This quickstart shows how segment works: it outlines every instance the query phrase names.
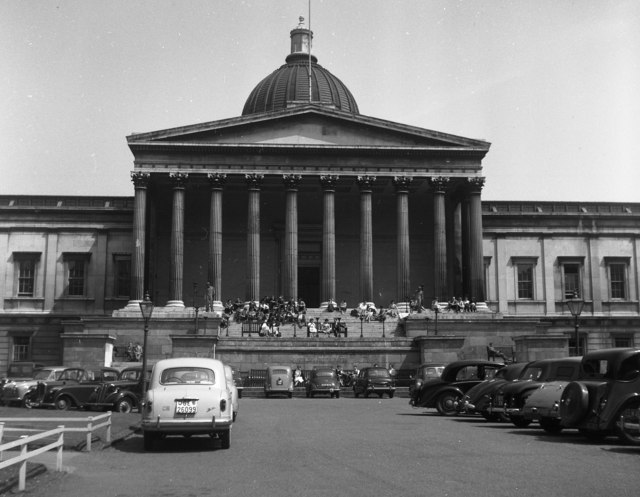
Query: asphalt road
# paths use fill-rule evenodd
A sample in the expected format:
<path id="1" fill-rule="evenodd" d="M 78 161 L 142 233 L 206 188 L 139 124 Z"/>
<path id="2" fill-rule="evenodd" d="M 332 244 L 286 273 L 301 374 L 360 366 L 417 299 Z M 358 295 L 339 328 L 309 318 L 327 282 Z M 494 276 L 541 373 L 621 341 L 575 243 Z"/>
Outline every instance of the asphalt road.
<path id="1" fill-rule="evenodd" d="M 73 457 L 68 473 L 61 475 L 50 471 L 38 481 L 28 482 L 26 495 L 42 497 L 109 496 L 262 496 L 324 496 L 366 497 L 377 496 L 569 496 L 637 496 L 640 491 L 640 448 L 622 446 L 613 438 L 599 445 L 588 442 L 575 432 L 569 431 L 558 436 L 549 436 L 537 428 L 518 429 L 509 424 L 491 423 L 475 417 L 440 417 L 435 412 L 411 408 L 405 398 L 381 399 L 241 398 L 239 418 L 233 427 L 230 450 L 218 449 L 208 437 L 168 438 L 160 450 L 152 453 L 144 453 L 141 435 L 135 433 L 109 448 Z"/>

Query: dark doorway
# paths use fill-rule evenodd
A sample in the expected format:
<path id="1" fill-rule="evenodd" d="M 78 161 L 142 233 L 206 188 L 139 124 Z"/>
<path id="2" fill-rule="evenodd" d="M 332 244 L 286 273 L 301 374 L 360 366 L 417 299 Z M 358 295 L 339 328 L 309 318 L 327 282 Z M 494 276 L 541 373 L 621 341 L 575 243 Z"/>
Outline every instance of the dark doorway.
<path id="1" fill-rule="evenodd" d="M 320 267 L 298 267 L 298 298 L 303 299 L 307 307 L 317 308 L 320 304 Z"/>

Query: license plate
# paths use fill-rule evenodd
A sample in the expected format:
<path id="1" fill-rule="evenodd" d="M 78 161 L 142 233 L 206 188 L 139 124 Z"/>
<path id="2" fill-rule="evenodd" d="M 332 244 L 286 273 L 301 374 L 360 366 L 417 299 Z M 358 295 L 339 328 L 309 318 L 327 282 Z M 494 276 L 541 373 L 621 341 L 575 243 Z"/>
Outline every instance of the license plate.
<path id="1" fill-rule="evenodd" d="M 197 400 L 176 400 L 176 414 L 195 414 L 197 411 Z"/>

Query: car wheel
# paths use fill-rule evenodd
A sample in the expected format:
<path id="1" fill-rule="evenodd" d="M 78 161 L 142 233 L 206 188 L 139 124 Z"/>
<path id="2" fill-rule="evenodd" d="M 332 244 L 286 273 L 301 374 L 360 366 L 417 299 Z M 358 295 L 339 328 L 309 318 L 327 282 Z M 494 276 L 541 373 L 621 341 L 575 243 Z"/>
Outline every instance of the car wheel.
<path id="1" fill-rule="evenodd" d="M 461 397 L 458 393 L 454 392 L 443 392 L 437 399 L 436 404 L 436 408 L 438 412 L 442 415 L 447 416 L 451 416 L 457 414 L 455 404 Z"/>
<path id="2" fill-rule="evenodd" d="M 357 398 L 359 397 L 359 393 L 355 388 L 355 386 L 353 390 L 354 394 L 354 397 Z"/>
<path id="3" fill-rule="evenodd" d="M 144 451 L 154 451 L 161 436 L 153 432 L 143 431 Z"/>
<path id="4" fill-rule="evenodd" d="M 482 411 L 481 414 L 484 419 L 490 422 L 498 422 L 502 421 L 502 418 L 500 414 L 496 413 L 491 413 L 487 411 Z"/>
<path id="5" fill-rule="evenodd" d="M 622 442 L 631 445 L 640 446 L 640 402 L 635 402 L 624 406 L 619 415 L 617 429 L 618 436 Z"/>
<path id="6" fill-rule="evenodd" d="M 520 428 L 524 428 L 528 427 L 531 423 L 532 421 L 521 416 L 510 416 L 510 420 L 516 427 Z"/>
<path id="7" fill-rule="evenodd" d="M 222 449 L 229 449 L 230 447 L 230 431 L 225 431 L 220 434 L 221 446 Z"/>
<path id="8" fill-rule="evenodd" d="M 383 393 L 381 392 L 379 393 L 378 394 L 379 398 L 382 398 L 383 397 Z"/>
<path id="9" fill-rule="evenodd" d="M 114 410 L 117 412 L 124 413 L 130 413 L 132 412 L 134 407 L 133 404 L 130 399 L 126 398 L 125 398 L 118 400 L 114 406 Z"/>
<path id="10" fill-rule="evenodd" d="M 67 410 L 72 406 L 72 402 L 70 398 L 67 396 L 62 396 L 58 397 L 54 402 L 55 408 L 58 410 Z"/>
<path id="11" fill-rule="evenodd" d="M 563 426 L 574 426 L 580 422 L 587 414 L 589 402 L 589 393 L 587 388 L 583 383 L 577 382 L 571 382 L 566 386 L 562 395 L 560 406 L 560 415 Z"/>
<path id="12" fill-rule="evenodd" d="M 22 402 L 22 406 L 28 409 L 30 409 L 34 407 L 34 403 L 36 398 L 36 394 L 33 392 L 29 393 L 27 393 L 24 397 Z"/>
<path id="13" fill-rule="evenodd" d="M 539 423 L 542 429 L 546 432 L 550 434 L 557 434 L 561 432 L 563 428 L 561 424 L 559 419 L 555 418 L 540 418 Z"/>

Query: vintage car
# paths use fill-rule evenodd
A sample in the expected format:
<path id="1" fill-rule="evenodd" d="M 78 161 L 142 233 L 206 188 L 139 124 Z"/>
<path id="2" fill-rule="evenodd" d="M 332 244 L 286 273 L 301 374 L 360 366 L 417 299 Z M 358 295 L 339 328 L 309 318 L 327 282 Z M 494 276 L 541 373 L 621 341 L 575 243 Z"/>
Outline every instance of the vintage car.
<path id="1" fill-rule="evenodd" d="M 65 410 L 71 407 L 75 406 L 79 407 L 70 395 L 61 396 L 57 395 L 62 388 L 80 385 L 82 386 L 78 388 L 89 388 L 92 390 L 99 383 L 106 381 L 112 381 L 117 379 L 119 373 L 117 369 L 105 367 L 93 370 L 88 370 L 81 368 L 67 368 L 62 372 L 57 380 L 49 381 L 39 381 L 29 392 L 35 391 L 35 393 L 30 395 L 30 404 L 26 407 L 47 408 L 55 408 Z"/>
<path id="2" fill-rule="evenodd" d="M 527 363 L 514 363 L 505 366 L 497 371 L 494 377 L 486 380 L 478 384 L 467 391 L 462 400 L 458 405 L 459 412 L 470 414 L 480 414 L 489 421 L 502 421 L 503 417 L 499 414 L 495 413 L 489 413 L 487 409 L 491 401 L 492 395 L 507 383 L 517 380 L 523 369 L 526 367 Z"/>
<path id="3" fill-rule="evenodd" d="M 294 385 L 292 368 L 289 366 L 283 366 L 273 365 L 267 367 L 265 375 L 264 388 L 265 397 L 269 397 L 274 394 L 282 394 L 286 395 L 291 399 L 293 395 Z"/>
<path id="4" fill-rule="evenodd" d="M 331 368 L 316 368 L 310 372 L 306 386 L 306 397 L 313 397 L 317 394 L 328 394 L 332 399 L 333 397 L 340 398 L 340 382 L 336 370 Z"/>
<path id="5" fill-rule="evenodd" d="M 556 359 L 544 359 L 531 362 L 524 368 L 517 381 L 506 384 L 498 390 L 489 409 L 493 413 L 503 413 L 516 427 L 523 428 L 529 426 L 533 420 L 524 417 L 524 407 L 528 397 L 545 383 L 556 381 L 570 381 L 579 377 L 581 357 L 571 357 Z"/>
<path id="6" fill-rule="evenodd" d="M 562 427 L 560 423 L 560 402 L 564 389 L 569 383 L 569 381 L 553 381 L 551 382 L 543 383 L 538 389 L 534 390 L 526 400 L 523 410 L 523 416 L 526 420 L 537 421 L 542 429 L 551 434 L 556 434 L 562 431 Z"/>
<path id="7" fill-rule="evenodd" d="M 465 393 L 476 385 L 486 380 L 494 377 L 497 371 L 504 367 L 504 364 L 483 360 L 464 360 L 453 362 L 447 365 L 439 378 L 435 378 L 425 381 L 414 399 L 409 402 L 415 407 L 436 408 L 441 415 L 454 415 L 458 413 L 457 405 L 462 399 Z"/>
<path id="8" fill-rule="evenodd" d="M 423 382 L 435 378 L 439 378 L 444 370 L 445 366 L 444 364 L 436 363 L 426 363 L 419 365 L 415 372 L 410 378 L 409 391 L 409 395 L 411 399 L 414 399 L 419 391 Z"/>
<path id="9" fill-rule="evenodd" d="M 5 384 L 12 381 L 25 381 L 33 378 L 35 371 L 43 366 L 43 365 L 28 361 L 15 361 L 10 363 L 7 370 L 7 374 L 0 379 L 0 395 Z"/>
<path id="10" fill-rule="evenodd" d="M 233 421 L 236 420 L 239 408 L 239 395 L 238 391 L 231 366 L 225 364 L 224 367 L 226 381 L 227 379 L 228 386 L 231 392 L 232 403 L 233 417 Z"/>
<path id="11" fill-rule="evenodd" d="M 194 435 L 207 435 L 220 439 L 222 449 L 230 448 L 230 434 L 233 422 L 232 395 L 227 382 L 223 363 L 219 360 L 207 358 L 187 358 L 162 359 L 154 365 L 143 403 L 141 427 L 143 432 L 144 450 L 154 450 L 159 441 L 168 435 L 181 435 L 187 437 Z"/>
<path id="12" fill-rule="evenodd" d="M 560 402 L 560 425 L 566 428 L 576 428 L 587 437 L 596 439 L 615 434 L 624 442 L 634 445 L 640 445 L 640 426 L 638 425 L 640 412 L 640 348 L 618 348 L 601 350 L 588 353 L 582 358 L 580 379 L 570 383 L 564 389 Z"/>
<path id="13" fill-rule="evenodd" d="M 51 367 L 44 367 L 37 369 L 33 372 L 33 378 L 20 380 L 16 379 L 8 381 L 2 388 L 2 403 L 5 405 L 18 405 L 26 407 L 32 402 L 32 398 L 35 394 L 35 390 L 32 390 L 32 387 L 36 386 L 39 381 L 52 381 L 57 380 L 64 370 L 64 366 L 53 366 Z"/>
<path id="14" fill-rule="evenodd" d="M 393 398 L 396 390 L 395 380 L 386 368 L 373 366 L 375 367 L 366 367 L 361 369 L 353 385 L 353 391 L 356 398 L 361 394 L 366 398 L 371 394 L 377 394 L 381 399 L 385 393 L 391 398 Z"/>
<path id="15" fill-rule="evenodd" d="M 140 408 L 142 398 L 141 377 L 142 367 L 131 367 L 123 369 L 120 373 L 117 380 L 104 382 L 100 383 L 94 387 L 87 399 L 82 401 L 81 407 L 86 409 L 101 410 L 110 410 L 123 413 L 128 413 Z M 148 377 L 150 377 L 150 371 L 147 372 Z"/>

